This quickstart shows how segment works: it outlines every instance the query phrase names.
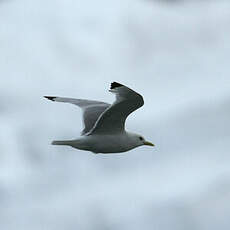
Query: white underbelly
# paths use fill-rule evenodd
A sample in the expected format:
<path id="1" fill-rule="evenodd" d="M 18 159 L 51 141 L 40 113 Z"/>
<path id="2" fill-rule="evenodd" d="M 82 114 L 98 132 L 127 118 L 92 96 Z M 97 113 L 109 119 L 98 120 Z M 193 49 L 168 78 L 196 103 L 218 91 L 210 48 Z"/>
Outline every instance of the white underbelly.
<path id="1" fill-rule="evenodd" d="M 128 141 L 126 136 L 124 134 L 123 136 L 119 135 L 98 135 L 96 136 L 88 136 L 84 138 L 85 144 L 85 150 L 87 150 L 91 151 L 95 153 L 115 153 L 124 152 L 129 150 L 133 148 Z"/>

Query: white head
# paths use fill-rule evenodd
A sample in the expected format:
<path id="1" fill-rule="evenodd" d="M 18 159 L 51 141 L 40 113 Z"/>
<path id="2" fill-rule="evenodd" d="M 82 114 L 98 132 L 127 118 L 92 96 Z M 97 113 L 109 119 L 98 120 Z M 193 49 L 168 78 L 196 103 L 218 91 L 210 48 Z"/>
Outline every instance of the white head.
<path id="1" fill-rule="evenodd" d="M 131 137 L 132 142 L 136 147 L 144 145 L 153 146 L 155 146 L 153 143 L 146 141 L 144 137 L 138 134 L 130 133 L 129 134 L 130 138 Z"/>

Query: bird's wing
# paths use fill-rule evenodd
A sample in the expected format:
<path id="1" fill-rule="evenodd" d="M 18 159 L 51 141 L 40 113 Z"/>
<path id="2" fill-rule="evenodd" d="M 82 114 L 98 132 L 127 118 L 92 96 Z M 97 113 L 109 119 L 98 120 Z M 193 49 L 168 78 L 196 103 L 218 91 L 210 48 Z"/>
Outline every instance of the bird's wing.
<path id="1" fill-rule="evenodd" d="M 52 101 L 70 103 L 79 106 L 83 111 L 83 118 L 84 128 L 82 132 L 80 133 L 83 135 L 87 133 L 91 130 L 101 114 L 110 106 L 110 104 L 98 101 L 90 100 L 79 99 L 60 97 L 56 97 L 46 96 L 44 97 Z"/>
<path id="2" fill-rule="evenodd" d="M 143 106 L 144 102 L 143 98 L 142 96 L 131 89 L 125 86 L 115 82 L 113 82 L 110 88 L 110 92 L 114 93 L 116 94 L 116 98 L 115 102 L 104 111 L 99 117 L 91 131 L 86 135 L 97 134 L 106 134 L 119 133 L 123 131 L 125 127 L 125 122 L 128 115 L 142 106 Z"/>

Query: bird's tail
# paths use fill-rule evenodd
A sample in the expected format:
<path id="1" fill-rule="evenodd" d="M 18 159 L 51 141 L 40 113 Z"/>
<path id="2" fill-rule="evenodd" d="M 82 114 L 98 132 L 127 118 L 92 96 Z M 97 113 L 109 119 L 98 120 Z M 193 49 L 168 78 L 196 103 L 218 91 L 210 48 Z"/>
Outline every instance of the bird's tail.
<path id="1" fill-rule="evenodd" d="M 55 145 L 71 145 L 72 141 L 68 140 L 64 140 L 56 141 L 57 140 L 51 142 L 53 143 L 50 144 Z"/>

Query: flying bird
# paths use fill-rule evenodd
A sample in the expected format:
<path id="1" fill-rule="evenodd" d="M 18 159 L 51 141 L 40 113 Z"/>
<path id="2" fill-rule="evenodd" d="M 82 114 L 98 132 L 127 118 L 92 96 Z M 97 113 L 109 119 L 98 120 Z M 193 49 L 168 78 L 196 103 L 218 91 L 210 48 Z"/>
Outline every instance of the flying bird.
<path id="1" fill-rule="evenodd" d="M 114 103 L 110 104 L 103 102 L 91 100 L 78 99 L 50 96 L 43 96 L 52 101 L 70 103 L 79 106 L 83 111 L 83 117 L 84 127 L 80 138 L 72 140 L 60 140 L 51 142 L 54 145 L 66 145 L 77 149 L 90 151 L 94 153 L 116 153 L 125 152 L 142 145 L 155 146 L 150 142 L 146 141 L 141 135 L 129 132 L 125 130 L 125 121 L 129 114 L 141 107 L 144 103 L 143 97 L 139 94 L 131 89 L 117 82 L 112 82 L 109 91 L 116 95 L 116 99 Z"/>

